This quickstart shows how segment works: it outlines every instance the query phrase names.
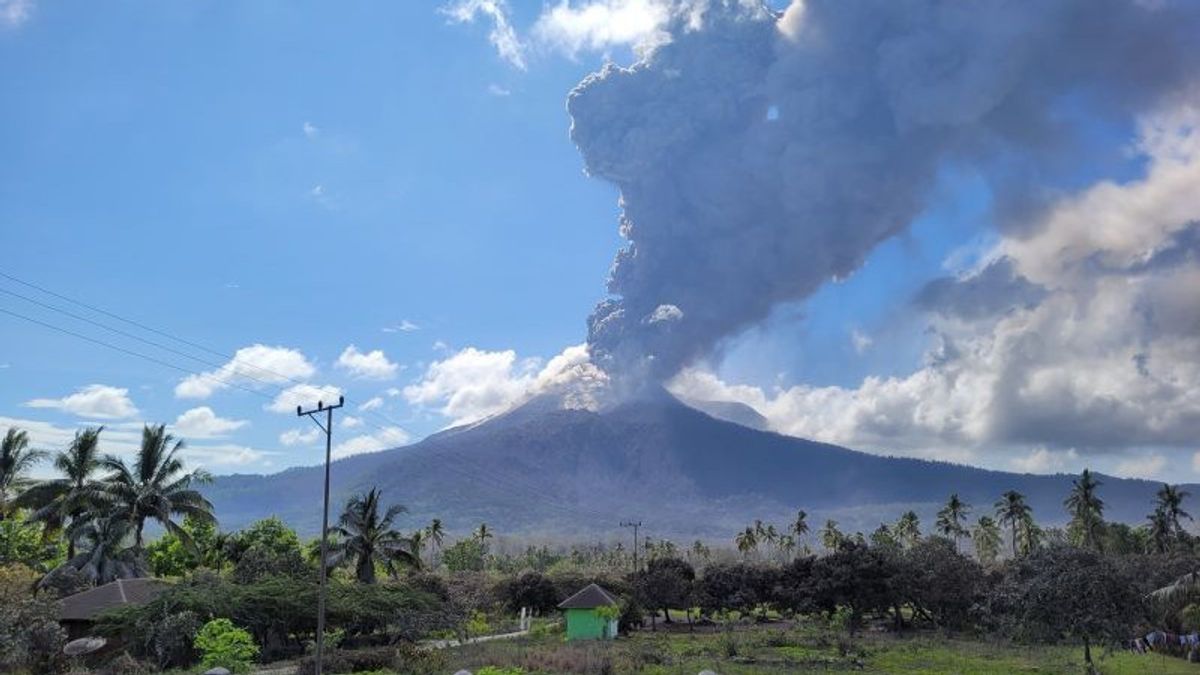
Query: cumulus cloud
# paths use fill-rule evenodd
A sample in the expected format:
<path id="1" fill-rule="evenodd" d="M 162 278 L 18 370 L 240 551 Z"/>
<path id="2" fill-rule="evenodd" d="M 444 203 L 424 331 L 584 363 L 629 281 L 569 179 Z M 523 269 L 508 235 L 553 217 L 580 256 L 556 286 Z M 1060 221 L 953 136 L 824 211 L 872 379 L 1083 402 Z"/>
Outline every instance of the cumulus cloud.
<path id="1" fill-rule="evenodd" d="M 340 426 L 344 428 L 355 428 L 363 424 L 363 419 L 349 415 L 344 415 L 340 421 Z"/>
<path id="2" fill-rule="evenodd" d="M 218 391 L 234 385 L 256 388 L 266 385 L 277 385 L 293 380 L 302 380 L 310 377 L 317 371 L 300 350 L 283 347 L 255 344 L 238 350 L 231 360 L 218 369 L 185 377 L 175 386 L 175 395 L 179 398 L 205 399 Z"/>
<path id="3" fill-rule="evenodd" d="M 526 69 L 525 51 L 526 47 L 518 36 L 511 22 L 510 9 L 506 0 L 457 0 L 444 7 L 442 11 L 454 21 L 460 23 L 471 23 L 480 18 L 491 22 L 489 39 L 501 57 L 520 70 Z"/>
<path id="4" fill-rule="evenodd" d="M 404 396 L 412 404 L 435 408 L 455 425 L 469 423 L 503 412 L 535 396 L 542 394 L 561 395 L 563 405 L 571 407 L 594 406 L 597 392 L 606 377 L 590 363 L 586 345 L 576 345 L 568 348 L 545 363 L 538 359 L 518 359 L 514 350 L 489 351 L 468 347 L 444 359 L 430 364 L 420 381 L 404 388 Z"/>
<path id="5" fill-rule="evenodd" d="M 26 407 L 57 409 L 86 418 L 101 419 L 121 419 L 135 416 L 139 412 L 128 395 L 128 389 L 98 384 L 94 384 L 83 387 L 74 393 L 58 399 L 38 398 L 25 403 Z"/>
<path id="6" fill-rule="evenodd" d="M 319 429 L 313 428 L 304 430 L 294 429 L 288 430 L 279 435 L 279 442 L 287 447 L 301 445 L 306 446 L 315 444 L 320 437 Z"/>
<path id="7" fill-rule="evenodd" d="M 189 462 L 189 466 L 209 468 L 224 467 L 240 468 L 255 465 L 266 467 L 271 465 L 269 458 L 273 453 L 235 444 L 201 445 L 192 444 L 185 447 L 183 453 Z"/>
<path id="8" fill-rule="evenodd" d="M 853 274 L 879 243 L 901 233 L 927 208 L 939 175 L 949 164 L 968 168 L 993 189 L 996 213 L 1010 228 L 1045 201 L 1038 185 L 1065 182 L 1089 156 L 1112 157 L 1126 151 L 1119 142 L 1096 147 L 1096 124 L 1126 123 L 1158 109 L 1200 78 L 1193 36 L 1200 31 L 1200 6 L 1193 3 L 1139 3 L 1120 0 L 1065 0 L 1050 7 L 1007 3 L 794 2 L 781 16 L 758 2 L 695 2 L 691 12 L 672 12 L 663 30 L 671 35 L 629 68 L 609 64 L 583 81 L 570 95 L 571 133 L 590 174 L 614 184 L 621 192 L 620 232 L 629 243 L 617 256 L 607 285 L 612 297 L 599 304 L 588 321 L 592 360 L 612 374 L 660 381 L 712 353 L 724 340 L 763 321 L 780 304 L 802 301 L 828 281 Z M 666 301 L 685 308 L 688 315 L 670 324 L 642 320 Z M 1032 270 L 1019 270 L 1032 284 L 1040 281 Z"/>
<path id="9" fill-rule="evenodd" d="M 370 399 L 358 406 L 357 411 L 364 412 L 378 409 L 383 407 L 384 403 L 383 399 L 377 396 Z"/>
<path id="10" fill-rule="evenodd" d="M 573 55 L 585 50 L 602 51 L 621 46 L 647 47 L 670 40 L 665 29 L 679 2 L 672 0 L 586 0 L 574 2 L 562 0 L 556 4 L 546 7 L 533 27 L 533 36 L 537 42 Z"/>
<path id="11" fill-rule="evenodd" d="M 230 419 L 219 417 L 209 406 L 200 406 L 186 411 L 178 416 L 173 426 L 176 432 L 184 437 L 199 438 L 209 438 L 222 436 L 248 425 L 247 421 Z"/>
<path id="12" fill-rule="evenodd" d="M 269 411 L 286 414 L 294 414 L 298 405 L 307 410 L 315 406 L 320 402 L 331 404 L 336 403 L 343 392 L 339 387 L 328 385 L 321 386 L 309 384 L 299 384 L 281 391 L 270 404 L 265 407 Z"/>
<path id="13" fill-rule="evenodd" d="M 365 379 L 386 380 L 395 376 L 399 369 L 399 365 L 389 360 L 382 350 L 373 350 L 369 352 L 360 352 L 355 345 L 350 345 L 342 352 L 337 361 L 336 366 L 346 371 L 355 378 Z"/>
<path id="14" fill-rule="evenodd" d="M 390 426 L 382 429 L 375 433 L 356 436 L 334 446 L 332 453 L 333 458 L 338 459 L 354 455 L 375 452 L 404 445 L 410 442 L 412 436 L 400 427 Z"/>
<path id="15" fill-rule="evenodd" d="M 32 15 L 34 8 L 34 4 L 33 0 L 0 0 L 0 24 L 9 27 L 16 27 L 26 22 Z"/>
<path id="16" fill-rule="evenodd" d="M 1052 473 L 1073 472 L 1079 469 L 1079 455 L 1073 448 L 1063 451 L 1056 451 L 1043 447 L 1038 447 L 1031 450 L 1028 454 L 1014 458 L 1011 463 L 1013 468 L 1019 471 L 1027 473 Z"/>

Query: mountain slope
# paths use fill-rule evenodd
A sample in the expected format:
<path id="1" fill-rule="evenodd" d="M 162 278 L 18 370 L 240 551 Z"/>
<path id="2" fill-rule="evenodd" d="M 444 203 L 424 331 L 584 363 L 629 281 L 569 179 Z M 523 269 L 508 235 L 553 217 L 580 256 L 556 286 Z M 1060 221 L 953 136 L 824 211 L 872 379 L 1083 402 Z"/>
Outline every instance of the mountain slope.
<path id="1" fill-rule="evenodd" d="M 809 511 L 814 530 L 826 516 L 838 519 L 846 530 L 873 529 L 881 520 L 894 520 L 902 510 L 914 507 L 927 523 L 950 492 L 957 492 L 983 514 L 1004 490 L 1015 489 L 1027 495 L 1040 521 L 1056 523 L 1064 519 L 1062 505 L 1072 477 L 1015 474 L 912 459 L 884 457 L 753 429 L 709 416 L 664 394 L 599 413 L 558 409 L 540 400 L 473 426 L 448 430 L 407 447 L 340 460 L 333 465 L 332 495 L 339 504 L 352 492 L 379 485 L 388 499 L 409 506 L 411 525 L 441 517 L 450 529 L 463 531 L 484 520 L 498 532 L 580 537 L 612 532 L 621 518 L 640 517 L 656 536 L 725 538 L 756 518 L 784 523 L 799 507 Z M 319 529 L 322 469 L 310 466 L 267 476 L 223 476 L 206 489 L 226 530 L 274 513 L 308 534 Z M 1102 492 L 1111 519 L 1140 522 L 1150 510 L 1156 483 L 1105 477 Z"/>

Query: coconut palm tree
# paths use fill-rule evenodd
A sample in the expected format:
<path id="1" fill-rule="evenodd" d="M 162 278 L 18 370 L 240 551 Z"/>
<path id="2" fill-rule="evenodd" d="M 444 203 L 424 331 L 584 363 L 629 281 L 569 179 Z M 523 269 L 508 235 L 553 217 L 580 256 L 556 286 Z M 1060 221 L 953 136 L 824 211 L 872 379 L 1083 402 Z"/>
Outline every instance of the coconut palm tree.
<path id="1" fill-rule="evenodd" d="M 58 569 L 71 568 L 79 571 L 95 585 L 105 584 L 117 579 L 145 577 L 149 575 L 149 568 L 139 547 L 130 545 L 135 525 L 127 519 L 110 516 L 74 519 L 67 531 L 68 539 L 79 542 L 80 553 L 70 558 Z M 59 570 L 55 570 L 44 579 L 43 584 Z"/>
<path id="2" fill-rule="evenodd" d="M 429 526 L 426 528 L 428 537 L 431 543 L 431 559 L 433 549 L 441 550 L 445 535 L 445 530 L 442 521 L 438 518 L 433 518 Z"/>
<path id="3" fill-rule="evenodd" d="M 1083 546 L 1102 551 L 1101 530 L 1103 526 L 1103 515 L 1104 503 L 1097 495 L 1098 488 L 1102 483 L 1094 477 L 1088 469 L 1084 469 L 1079 479 L 1074 480 L 1071 491 L 1064 503 L 1072 517 L 1070 528 L 1077 533 Z"/>
<path id="4" fill-rule="evenodd" d="M 1018 554 L 1018 536 L 1023 527 L 1028 527 L 1028 523 L 1032 523 L 1032 510 L 1021 493 L 1014 490 L 1009 490 L 1002 494 L 1001 498 L 995 505 L 997 520 L 1002 526 L 1007 525 L 1011 531 L 1012 554 L 1015 559 Z"/>
<path id="5" fill-rule="evenodd" d="M 758 543 L 757 536 L 753 527 L 749 526 L 736 536 L 734 541 L 737 548 L 744 556 L 748 556 L 753 551 L 757 549 Z"/>
<path id="6" fill-rule="evenodd" d="M 366 494 L 353 496 L 347 503 L 337 525 L 330 529 L 341 539 L 330 548 L 339 558 L 353 557 L 355 562 L 355 574 L 358 581 L 372 585 L 376 580 L 376 563 L 383 565 L 391 576 L 397 576 L 399 567 L 420 568 L 420 558 L 411 538 L 405 537 L 393 527 L 396 518 L 408 510 L 402 505 L 392 505 L 380 514 L 381 491 L 373 487 Z"/>
<path id="7" fill-rule="evenodd" d="M 486 523 L 480 523 L 473 533 L 473 536 L 482 546 L 486 546 L 486 541 L 494 536 L 492 532 L 488 527 Z"/>
<path id="8" fill-rule="evenodd" d="M 961 500 L 958 494 L 954 493 L 950 497 L 945 506 L 938 512 L 935 527 L 942 534 L 954 540 L 956 549 L 958 549 L 960 537 L 970 536 L 963 524 L 970 511 L 970 506 Z"/>
<path id="9" fill-rule="evenodd" d="M 1191 495 L 1177 486 L 1165 484 L 1156 492 L 1157 508 L 1162 510 L 1166 517 L 1172 533 L 1178 538 L 1185 532 L 1181 522 L 1184 519 L 1192 520 L 1192 516 L 1182 509 L 1181 505 L 1184 499 Z"/>
<path id="10" fill-rule="evenodd" d="M 165 431 L 165 425 L 145 425 L 140 446 L 132 467 L 122 459 L 108 454 L 101 461 L 101 467 L 111 473 L 93 492 L 94 497 L 113 517 L 129 521 L 134 526 L 134 546 L 139 549 L 143 547 L 143 529 L 147 519 L 154 519 L 188 547 L 192 547 L 191 536 L 174 521 L 173 516 L 191 517 L 200 522 L 215 522 L 212 505 L 193 486 L 209 482 L 211 478 L 207 472 L 199 469 L 186 473 L 183 460 L 178 456 L 185 444 Z"/>
<path id="11" fill-rule="evenodd" d="M 794 535 L 790 534 L 786 534 L 779 537 L 778 547 L 785 560 L 791 560 L 796 549 L 797 544 Z"/>
<path id="12" fill-rule="evenodd" d="M 898 542 L 907 547 L 911 547 L 917 543 L 921 537 L 919 518 L 915 512 L 911 510 L 903 514 L 897 522 L 893 529 L 893 533 Z"/>
<path id="13" fill-rule="evenodd" d="M 0 446 L 0 520 L 5 519 L 15 507 L 14 500 L 31 482 L 27 475 L 30 469 L 47 456 L 44 451 L 31 449 L 27 432 L 10 426 Z"/>
<path id="14" fill-rule="evenodd" d="M 1171 548 L 1173 532 L 1171 525 L 1170 518 L 1165 510 L 1160 506 L 1146 518 L 1149 522 L 1148 531 L 1150 543 L 1156 553 L 1165 553 Z"/>
<path id="15" fill-rule="evenodd" d="M 67 449 L 56 454 L 53 461 L 55 467 L 63 477 L 37 483 L 24 492 L 18 499 L 18 505 L 32 508 L 31 520 L 44 523 L 44 532 L 49 535 L 60 531 L 65 524 L 81 518 L 91 505 L 89 500 L 95 493 L 97 487 L 92 478 L 101 465 L 98 442 L 100 433 L 104 430 L 102 426 L 88 428 L 77 432 Z M 75 558 L 75 541 L 68 538 L 67 559 Z"/>
<path id="16" fill-rule="evenodd" d="M 824 526 L 820 533 L 822 543 L 827 550 L 834 551 L 839 549 L 846 540 L 845 536 L 838 528 L 838 523 L 831 519 L 826 521 Z"/>
<path id="17" fill-rule="evenodd" d="M 803 510 L 798 510 L 796 518 L 791 527 L 791 531 L 795 536 L 798 543 L 802 545 L 805 536 L 810 530 L 807 520 L 807 513 Z"/>
<path id="18" fill-rule="evenodd" d="M 1001 542 L 1001 533 L 999 527 L 991 517 L 985 515 L 980 517 L 972 532 L 976 555 L 980 563 L 987 565 L 994 563 L 998 555 Z"/>

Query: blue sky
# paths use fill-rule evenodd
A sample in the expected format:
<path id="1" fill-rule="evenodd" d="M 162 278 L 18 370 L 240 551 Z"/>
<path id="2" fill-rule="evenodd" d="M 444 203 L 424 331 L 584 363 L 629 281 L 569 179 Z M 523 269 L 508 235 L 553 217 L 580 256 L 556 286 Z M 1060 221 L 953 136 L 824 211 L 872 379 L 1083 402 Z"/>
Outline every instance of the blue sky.
<path id="1" fill-rule="evenodd" d="M 347 453 L 425 436 L 457 419 L 441 390 L 423 399 L 404 390 L 430 379 L 430 366 L 472 346 L 507 378 L 532 377 L 552 357 L 585 339 L 585 317 L 604 292 L 604 280 L 620 241 L 616 188 L 584 175 L 582 159 L 568 137 L 567 92 L 606 60 L 633 61 L 628 39 L 576 49 L 534 40 L 534 24 L 546 9 L 539 0 L 499 5 L 525 45 L 520 67 L 496 52 L 495 27 L 485 14 L 460 23 L 434 3 L 56 3 L 0 1 L 0 88 L 6 95 L 0 110 L 0 224 L 1 272 L 204 346 L 170 345 L 197 357 L 190 360 L 30 303 L 19 294 L 158 341 L 164 339 L 0 277 L 0 308 L 141 352 L 193 372 L 216 371 L 236 350 L 262 344 L 303 354 L 293 381 L 218 389 L 202 397 L 177 395 L 183 373 L 0 313 L 0 418 L 31 428 L 37 441 L 52 448 L 81 424 L 108 423 L 114 449 L 125 450 L 142 421 L 174 423 L 189 411 L 206 406 L 193 457 L 216 472 L 268 471 L 317 461 L 321 453 L 292 415 L 266 409 L 279 390 L 300 381 L 341 389 L 359 426 L 338 429 L 339 440 L 370 436 Z M 946 168 L 926 211 L 905 235 L 880 245 L 857 274 L 824 288 L 806 302 L 780 307 L 770 321 L 732 339 L 724 357 L 706 365 L 723 379 L 761 387 L 856 387 L 865 377 L 902 377 L 920 367 L 930 343 L 927 318 L 911 311 L 911 299 L 929 280 L 968 269 L 995 244 L 988 187 L 969 169 Z M 1138 176 L 1145 159 L 1135 158 L 1109 166 L 1108 175 Z M 350 346 L 369 356 L 359 370 L 337 363 Z M 1097 127 L 1090 132 L 1106 141 L 1127 136 L 1130 129 Z M 1065 173 L 1064 186 L 1092 184 L 1096 175 Z M 383 403 L 368 414 L 357 408 L 377 396 Z"/>

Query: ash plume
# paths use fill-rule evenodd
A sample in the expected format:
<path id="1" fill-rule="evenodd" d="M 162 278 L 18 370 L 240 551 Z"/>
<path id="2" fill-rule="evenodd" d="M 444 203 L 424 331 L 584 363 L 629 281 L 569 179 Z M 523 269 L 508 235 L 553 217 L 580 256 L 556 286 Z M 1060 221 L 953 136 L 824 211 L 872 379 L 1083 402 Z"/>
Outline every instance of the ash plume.
<path id="1" fill-rule="evenodd" d="M 1118 154 L 1121 140 L 1097 143 L 1095 128 L 1122 128 L 1190 90 L 1200 75 L 1200 3 L 1144 0 L 1050 0 L 1026 3 L 957 0 L 797 1 L 781 14 L 748 0 L 691 0 L 675 6 L 667 43 L 656 45 L 631 67 L 606 66 L 583 81 L 570 95 L 571 134 L 591 175 L 613 182 L 621 190 L 621 232 L 629 244 L 617 254 L 608 284 L 610 295 L 589 316 L 589 350 L 595 363 L 617 378 L 653 384 L 719 349 L 724 340 L 761 321 L 779 304 L 803 300 L 828 280 L 852 275 L 878 243 L 902 232 L 924 210 L 940 171 L 956 169 L 976 172 L 991 184 L 998 225 L 1017 231 L 1042 198 L 1043 186 L 1081 170 L 1097 153 Z"/>

